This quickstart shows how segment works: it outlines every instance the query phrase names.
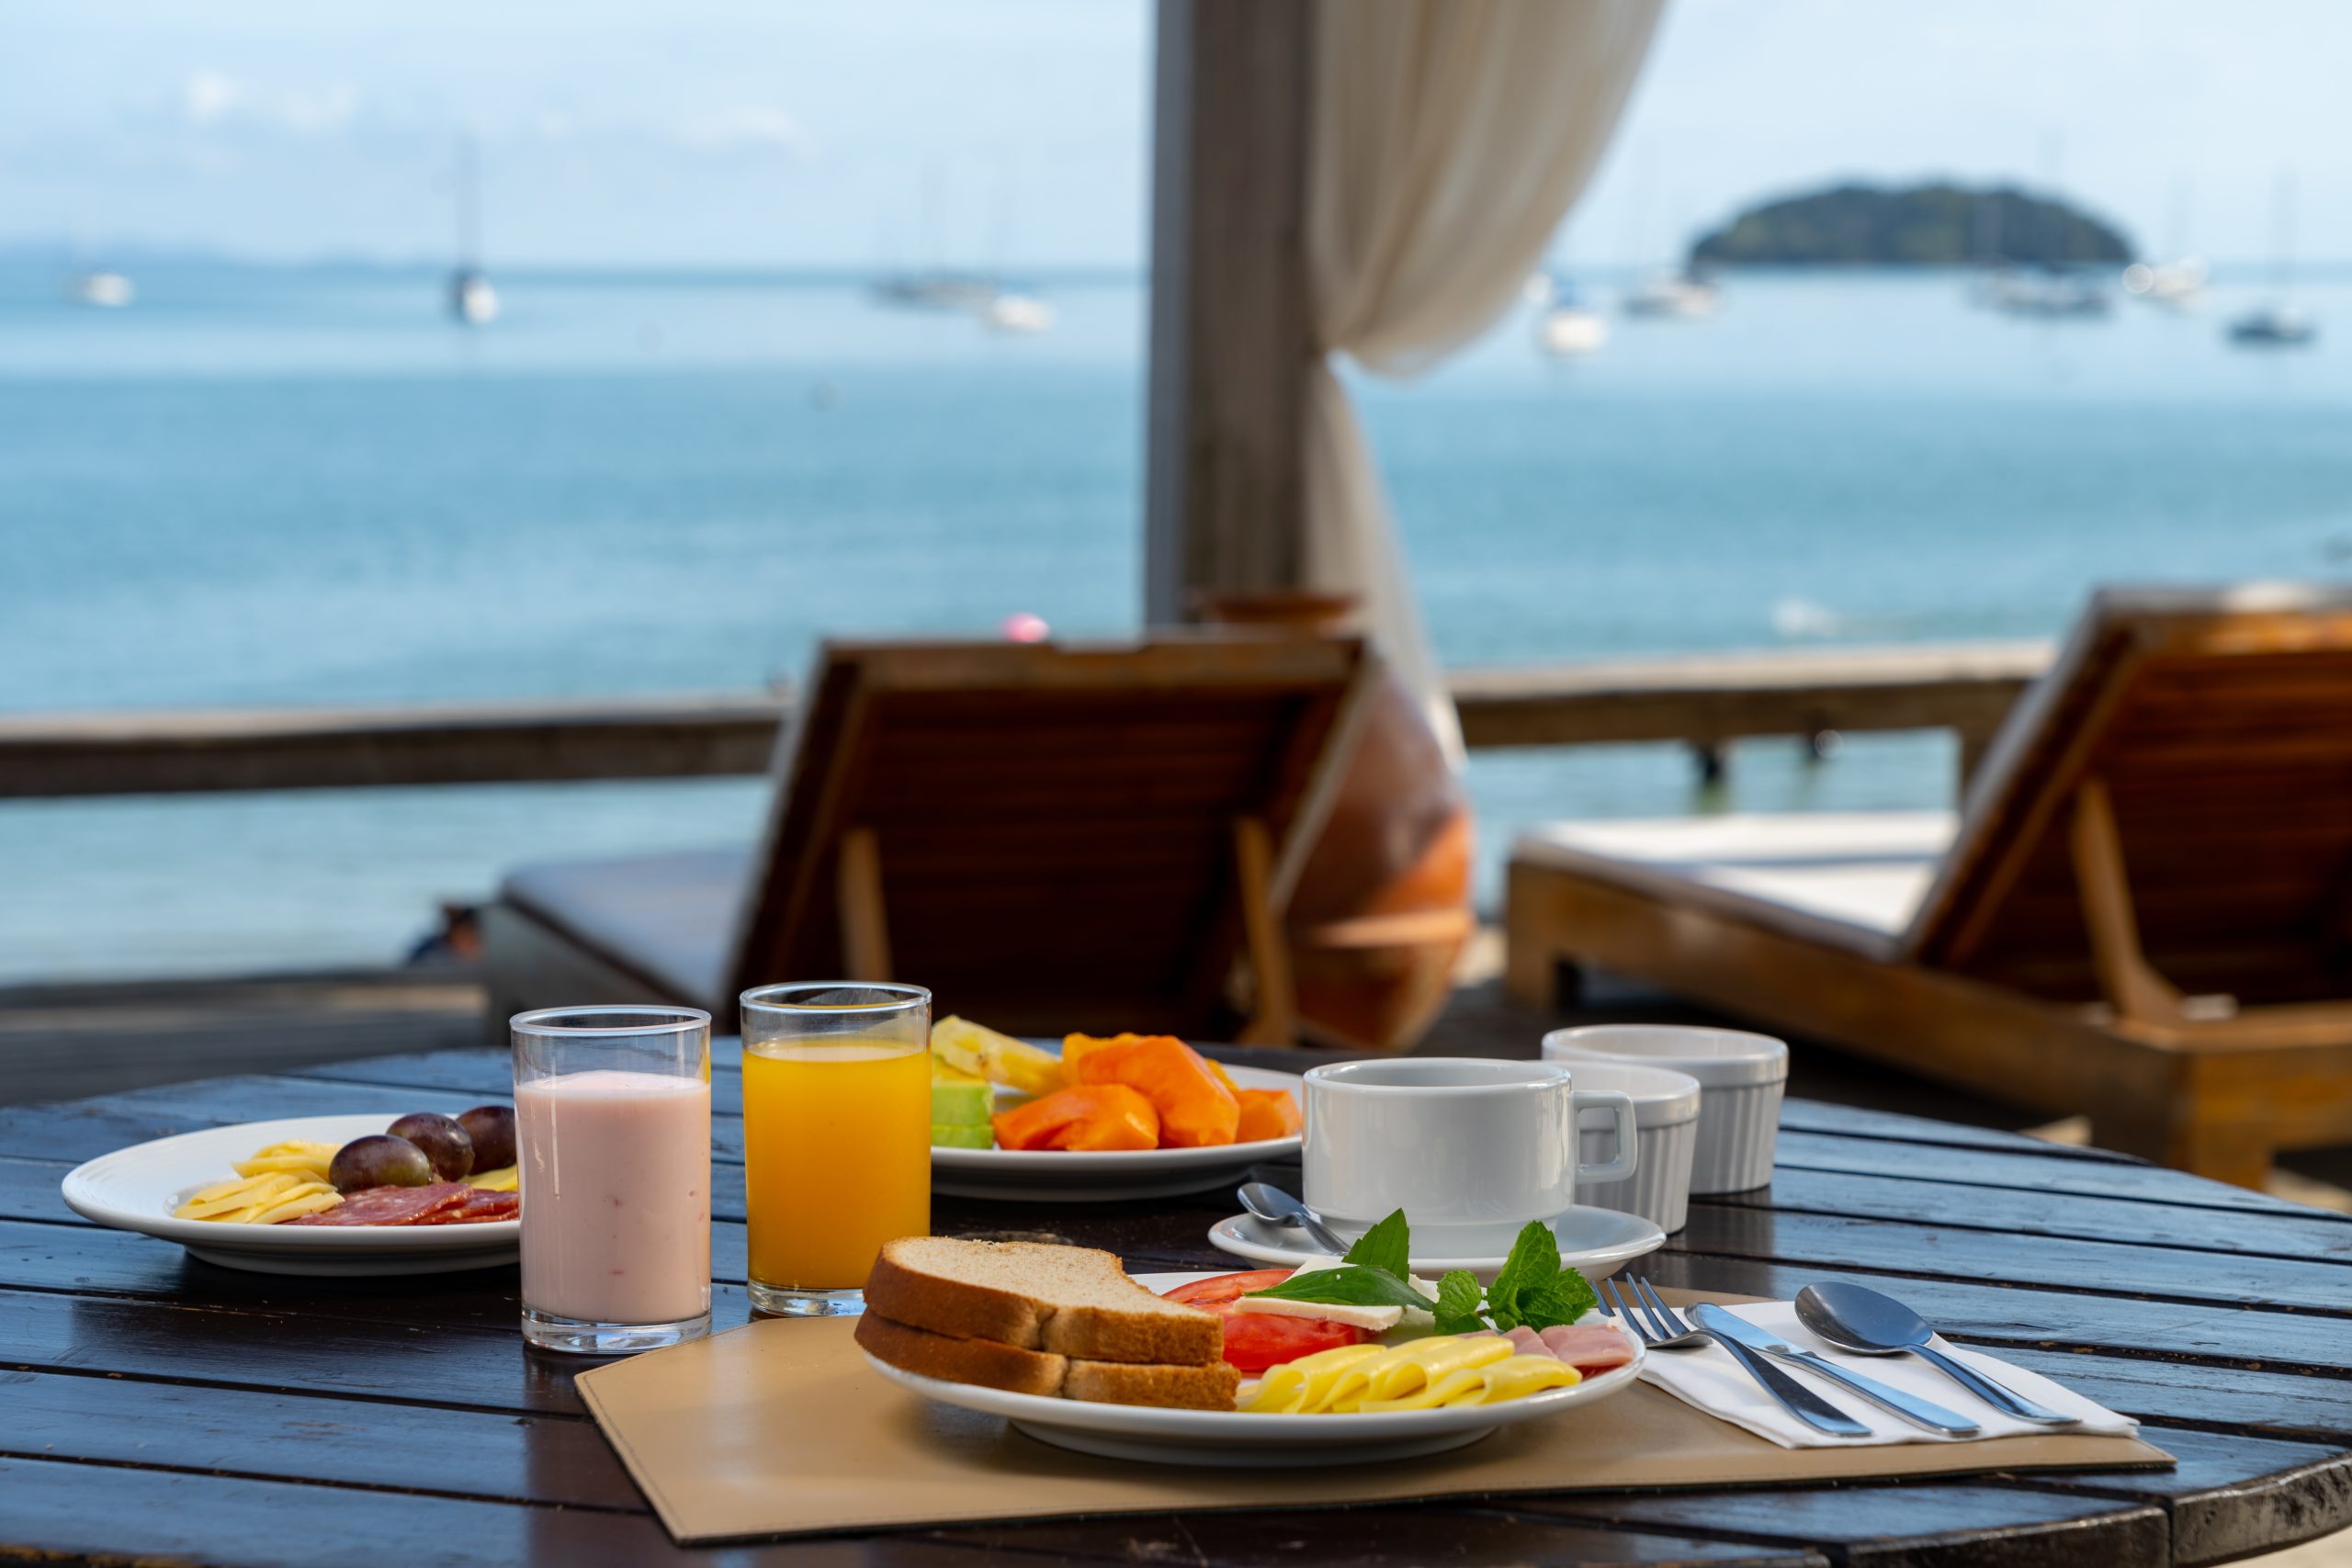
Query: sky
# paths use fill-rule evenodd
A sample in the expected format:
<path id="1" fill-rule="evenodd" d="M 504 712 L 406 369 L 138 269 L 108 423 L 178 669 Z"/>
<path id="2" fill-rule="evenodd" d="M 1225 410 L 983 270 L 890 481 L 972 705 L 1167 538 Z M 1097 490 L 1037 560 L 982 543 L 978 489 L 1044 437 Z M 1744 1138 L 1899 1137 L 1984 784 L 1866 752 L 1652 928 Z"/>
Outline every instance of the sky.
<path id="1" fill-rule="evenodd" d="M 461 134 L 479 146 L 490 265 L 1138 267 L 1147 249 L 1151 17 L 1148 0 L 221 0 L 72 5 L 0 0 L 0 246 L 74 243 L 93 253 L 191 249 L 263 259 L 446 260 L 453 242 L 452 163 Z M 1966 6 L 1871 0 L 1670 0 L 1660 38 L 1603 168 L 1555 251 L 1573 265 L 1660 261 L 1754 198 L 1849 177 L 1885 182 L 1939 175 L 2056 187 L 2120 224 L 2152 254 L 2186 249 L 2227 261 L 2269 255 L 2281 175 L 2291 179 L 2294 252 L 2303 259 L 2352 258 L 2352 97 L 2340 90 L 2341 62 L 2352 56 L 2352 5 L 2318 0 L 1979 0 Z"/>

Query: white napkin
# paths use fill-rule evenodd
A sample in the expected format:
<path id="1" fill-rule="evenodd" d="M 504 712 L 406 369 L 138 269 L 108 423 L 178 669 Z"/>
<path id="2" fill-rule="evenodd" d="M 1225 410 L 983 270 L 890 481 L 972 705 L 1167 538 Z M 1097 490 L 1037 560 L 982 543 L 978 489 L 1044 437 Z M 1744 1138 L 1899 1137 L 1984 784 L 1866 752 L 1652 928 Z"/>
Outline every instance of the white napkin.
<path id="1" fill-rule="evenodd" d="M 2022 1421 L 1998 1412 L 1928 1362 L 1915 1356 L 1862 1356 L 1834 1349 L 1813 1337 L 1797 1320 L 1792 1302 L 1735 1305 L 1724 1309 L 1800 1349 L 1812 1351 L 1847 1370 L 1935 1403 L 1981 1425 L 1977 1438 L 2064 1434 L 2133 1435 L 2138 1424 L 2026 1369 L 1934 1338 L 1935 1347 L 2047 1409 L 2082 1417 L 2079 1426 L 2050 1427 Z M 1649 1352 L 1641 1376 L 1688 1404 L 1787 1449 L 1978 1440 L 1946 1438 L 1909 1424 L 1827 1379 L 1781 1359 L 1767 1360 L 1871 1429 L 1868 1437 L 1846 1438 L 1821 1433 L 1788 1414 L 1724 1349 L 1712 1342 L 1701 1348 Z"/>

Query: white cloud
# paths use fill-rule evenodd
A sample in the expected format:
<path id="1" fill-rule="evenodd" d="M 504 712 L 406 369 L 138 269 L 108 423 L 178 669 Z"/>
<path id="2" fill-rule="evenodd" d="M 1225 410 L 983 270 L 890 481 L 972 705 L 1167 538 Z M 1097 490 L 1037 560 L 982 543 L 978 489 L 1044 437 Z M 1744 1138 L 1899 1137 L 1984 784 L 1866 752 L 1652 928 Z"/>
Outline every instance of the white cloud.
<path id="1" fill-rule="evenodd" d="M 741 105 L 692 116 L 676 127 L 677 141 L 697 152 L 715 152 L 773 150 L 797 161 L 808 159 L 813 152 L 813 142 L 798 120 L 785 110 L 768 106 Z"/>
<path id="2" fill-rule="evenodd" d="M 208 68 L 200 68 L 189 73 L 183 86 L 183 107 L 188 122 L 200 126 L 215 123 L 234 111 L 244 95 L 241 85 L 223 73 Z"/>
<path id="3" fill-rule="evenodd" d="M 359 95 L 350 84 L 333 84 L 314 88 L 269 88 L 254 85 L 209 66 L 190 71 L 182 85 L 181 107 L 186 122 L 199 128 L 252 127 L 300 137 L 315 137 L 334 133 L 348 125 L 359 110 Z"/>

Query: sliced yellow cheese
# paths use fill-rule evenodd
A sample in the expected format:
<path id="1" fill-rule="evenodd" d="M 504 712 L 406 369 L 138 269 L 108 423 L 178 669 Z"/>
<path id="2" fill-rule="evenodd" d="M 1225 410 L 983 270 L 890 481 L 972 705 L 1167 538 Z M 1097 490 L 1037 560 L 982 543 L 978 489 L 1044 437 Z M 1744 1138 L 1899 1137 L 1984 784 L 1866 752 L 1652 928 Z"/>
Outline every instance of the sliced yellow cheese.
<path id="1" fill-rule="evenodd" d="M 1331 1389 L 1351 1366 L 1385 1352 L 1376 1344 L 1340 1347 L 1309 1355 L 1269 1369 L 1252 1394 L 1239 1408 L 1250 1413 L 1289 1414 L 1321 1408 L 1328 1404 Z"/>

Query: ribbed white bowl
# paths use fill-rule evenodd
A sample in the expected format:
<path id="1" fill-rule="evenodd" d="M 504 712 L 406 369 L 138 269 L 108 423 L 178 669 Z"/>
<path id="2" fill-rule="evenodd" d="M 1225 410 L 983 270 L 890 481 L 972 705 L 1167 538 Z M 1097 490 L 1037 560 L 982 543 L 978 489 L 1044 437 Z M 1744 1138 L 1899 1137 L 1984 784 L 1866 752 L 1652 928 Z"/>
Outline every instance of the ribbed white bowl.
<path id="1" fill-rule="evenodd" d="M 1747 1191 L 1770 1183 L 1779 1115 L 1788 1071 L 1788 1046 L 1770 1037 L 1734 1031 L 1678 1026 L 1608 1025 L 1555 1031 L 1544 1037 L 1545 1059 L 1615 1063 L 1667 1068 L 1697 1078 L 1702 1089 L 1689 1192 L 1701 1195 Z"/>

